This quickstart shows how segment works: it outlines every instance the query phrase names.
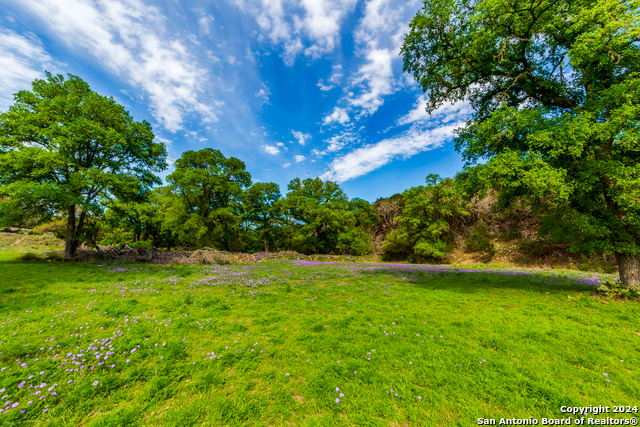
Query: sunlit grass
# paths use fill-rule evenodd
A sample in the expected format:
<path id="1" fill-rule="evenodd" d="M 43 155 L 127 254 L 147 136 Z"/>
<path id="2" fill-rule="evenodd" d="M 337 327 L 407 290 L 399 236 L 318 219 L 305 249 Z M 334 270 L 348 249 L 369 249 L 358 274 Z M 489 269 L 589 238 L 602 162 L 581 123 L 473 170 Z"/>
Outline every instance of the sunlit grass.
<path id="1" fill-rule="evenodd" d="M 567 417 L 558 410 L 563 405 L 572 406 L 637 404 L 640 305 L 631 302 L 606 304 L 592 296 L 592 287 L 558 275 L 470 272 L 424 267 L 275 263 L 222 267 L 170 267 L 138 264 L 113 266 L 83 263 L 1 262 L 0 297 L 0 374 L 1 404 L 10 403 L 0 417 L 0 422 L 63 425 L 280 425 L 289 423 L 300 425 L 475 425 L 477 418 Z"/>

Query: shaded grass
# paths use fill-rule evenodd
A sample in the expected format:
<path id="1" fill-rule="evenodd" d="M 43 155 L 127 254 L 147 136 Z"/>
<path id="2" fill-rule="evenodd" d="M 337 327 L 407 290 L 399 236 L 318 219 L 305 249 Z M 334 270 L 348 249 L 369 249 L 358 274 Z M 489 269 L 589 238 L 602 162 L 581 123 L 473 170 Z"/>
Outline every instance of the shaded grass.
<path id="1" fill-rule="evenodd" d="M 567 417 L 558 410 L 562 406 L 638 404 L 639 304 L 627 302 L 606 304 L 592 297 L 591 289 L 565 278 L 538 275 L 514 276 L 494 273 L 418 272 L 408 267 L 366 271 L 350 265 L 299 266 L 289 263 L 214 268 L 181 266 L 64 264 L 3 262 L 0 290 L 0 369 L 0 387 L 18 407 L 0 414 L 0 421 L 11 424 L 28 419 L 34 424 L 107 426 L 116 425 L 354 425 L 472 425 L 477 418 Z M 113 352 L 102 366 L 106 351 Z"/>

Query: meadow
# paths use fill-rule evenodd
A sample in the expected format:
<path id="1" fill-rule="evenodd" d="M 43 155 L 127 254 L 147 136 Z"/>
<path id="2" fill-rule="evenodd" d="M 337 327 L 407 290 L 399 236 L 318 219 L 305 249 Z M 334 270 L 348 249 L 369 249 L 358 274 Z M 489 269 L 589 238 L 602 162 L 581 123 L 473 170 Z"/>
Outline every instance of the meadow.
<path id="1" fill-rule="evenodd" d="M 604 300 L 594 296 L 594 286 L 612 276 L 575 272 L 390 264 L 291 261 L 222 266 L 172 266 L 141 264 L 18 262 L 13 251 L 0 252 L 0 425 L 98 426 L 287 425 L 332 426 L 477 426 L 477 418 L 567 418 L 560 406 L 639 405 L 640 306 L 637 302 Z"/>

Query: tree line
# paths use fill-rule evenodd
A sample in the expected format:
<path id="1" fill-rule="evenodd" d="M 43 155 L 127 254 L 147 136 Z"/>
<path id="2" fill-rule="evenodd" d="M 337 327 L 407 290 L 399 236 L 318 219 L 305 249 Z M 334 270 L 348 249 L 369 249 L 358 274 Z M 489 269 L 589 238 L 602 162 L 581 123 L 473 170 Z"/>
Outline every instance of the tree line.
<path id="1" fill-rule="evenodd" d="M 426 0 L 410 24 L 402 48 L 403 67 L 428 94 L 426 109 L 430 114 L 445 103 L 469 102 L 475 112 L 465 125 L 456 130 L 455 147 L 467 163 L 454 180 L 428 175 L 426 184 L 372 204 L 360 199 L 349 200 L 337 184 L 316 179 L 291 180 L 284 197 L 275 183 L 253 183 L 243 162 L 213 149 L 184 152 L 164 187 L 156 174 L 166 168 L 166 147 L 156 142 L 149 122 L 136 122 L 114 99 L 94 93 L 80 77 L 53 75 L 32 82 L 32 90 L 15 93 L 13 105 L 0 115 L 0 225 L 15 224 L 30 218 L 42 222 L 65 217 L 65 258 L 71 258 L 81 242 L 143 240 L 159 246 L 215 247 L 226 250 L 294 250 L 307 253 L 365 253 L 380 243 L 387 256 L 439 259 L 452 247 L 452 231 L 470 218 L 469 203 L 491 194 L 498 198 L 494 208 L 499 212 L 526 205 L 535 215 L 543 238 L 566 245 L 572 252 L 614 254 L 622 283 L 630 287 L 640 284 L 640 0 Z M 477 228 L 471 243 L 490 252 L 485 229 Z"/>

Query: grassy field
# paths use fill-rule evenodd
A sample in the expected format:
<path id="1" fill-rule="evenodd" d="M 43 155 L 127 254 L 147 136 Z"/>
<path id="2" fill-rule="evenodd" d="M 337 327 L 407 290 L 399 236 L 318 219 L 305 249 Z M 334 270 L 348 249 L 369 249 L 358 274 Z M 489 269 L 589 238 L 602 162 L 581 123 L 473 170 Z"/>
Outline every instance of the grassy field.
<path id="1" fill-rule="evenodd" d="M 560 406 L 640 405 L 640 303 L 604 301 L 593 296 L 593 286 L 601 276 L 575 273 L 569 278 L 558 273 L 400 265 L 324 264 L 303 261 L 215 267 L 163 266 L 139 264 L 105 265 L 86 263 L 16 262 L 17 252 L 0 248 L 0 389 L 0 425 L 102 426 L 141 425 L 190 426 L 194 425 L 451 426 L 478 425 L 477 418 L 568 418 Z M 599 415 L 627 419 L 638 414 L 609 414 Z"/>

